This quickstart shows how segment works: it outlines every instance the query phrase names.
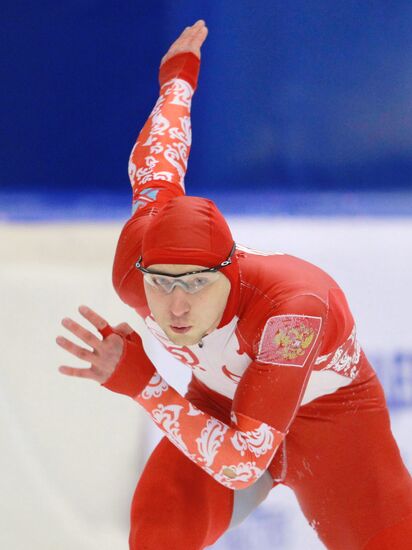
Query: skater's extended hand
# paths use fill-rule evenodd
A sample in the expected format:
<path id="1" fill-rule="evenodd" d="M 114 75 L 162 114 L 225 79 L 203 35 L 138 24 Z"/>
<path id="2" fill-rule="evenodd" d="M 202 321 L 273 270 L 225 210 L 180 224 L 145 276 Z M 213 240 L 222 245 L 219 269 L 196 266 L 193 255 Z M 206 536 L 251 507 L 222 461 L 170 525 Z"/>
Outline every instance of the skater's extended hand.
<path id="1" fill-rule="evenodd" d="M 190 52 L 194 53 L 197 57 L 201 57 L 200 51 L 201 47 L 207 36 L 208 30 L 205 24 L 204 20 L 199 20 L 193 25 L 185 28 L 181 34 L 173 43 L 161 61 L 161 65 L 168 59 L 179 53 Z"/>
<path id="2" fill-rule="evenodd" d="M 58 345 L 76 357 L 91 364 L 89 368 L 77 368 L 66 366 L 60 366 L 59 371 L 65 375 L 91 379 L 103 384 L 109 378 L 114 371 L 123 351 L 123 338 L 117 334 L 112 334 L 102 339 L 70 318 L 63 318 L 62 325 L 86 344 L 92 348 L 92 350 L 84 348 L 74 343 L 62 336 L 55 338 Z M 79 313 L 86 319 L 98 330 L 104 329 L 108 324 L 104 319 L 91 309 L 85 306 L 79 306 Z M 122 323 L 113 329 L 125 337 L 134 330 L 126 323 Z"/>

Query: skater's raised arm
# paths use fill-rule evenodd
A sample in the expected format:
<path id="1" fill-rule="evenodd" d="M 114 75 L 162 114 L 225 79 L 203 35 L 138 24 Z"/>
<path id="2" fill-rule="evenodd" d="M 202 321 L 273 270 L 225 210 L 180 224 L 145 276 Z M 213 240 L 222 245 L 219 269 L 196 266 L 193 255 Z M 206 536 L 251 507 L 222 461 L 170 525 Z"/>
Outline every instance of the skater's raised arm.
<path id="1" fill-rule="evenodd" d="M 163 190 L 178 194 L 184 191 L 184 180 L 191 143 L 191 123 L 190 118 L 191 100 L 197 85 L 201 46 L 206 38 L 208 32 L 203 20 L 199 20 L 192 26 L 186 28 L 172 45 L 162 60 L 159 75 L 160 95 L 132 150 L 129 162 L 129 175 L 133 190 L 133 207 L 134 211 L 156 201 L 159 192 Z"/>
<path id="2" fill-rule="evenodd" d="M 161 206 L 172 198 L 185 193 L 184 181 L 191 144 L 191 125 L 190 114 L 192 97 L 196 88 L 200 65 L 200 49 L 207 36 L 208 31 L 203 20 L 199 20 L 192 26 L 186 28 L 172 45 L 162 59 L 159 73 L 160 95 L 131 152 L 129 163 L 129 175 L 133 191 L 133 216 L 124 227 L 119 239 L 113 267 L 113 284 L 121 299 L 133 308 L 141 307 L 141 277 L 133 267 L 139 255 L 143 233 L 151 216 L 155 215 Z"/>

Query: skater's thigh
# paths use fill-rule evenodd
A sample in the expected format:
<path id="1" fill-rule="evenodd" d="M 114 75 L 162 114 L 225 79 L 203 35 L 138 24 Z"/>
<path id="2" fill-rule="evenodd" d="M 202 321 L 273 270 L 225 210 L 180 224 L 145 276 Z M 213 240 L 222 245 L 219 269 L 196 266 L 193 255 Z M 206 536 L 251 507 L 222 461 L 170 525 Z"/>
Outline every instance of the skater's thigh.
<path id="1" fill-rule="evenodd" d="M 233 506 L 233 491 L 216 482 L 213 478 L 190 460 L 167 439 L 163 438 L 154 450 L 149 458 L 137 485 L 133 499 L 131 512 L 133 529 L 139 529 L 140 523 L 164 526 L 169 525 L 176 530 L 190 528 L 194 533 L 198 531 L 205 540 L 213 539 L 214 535 L 225 531 L 230 522 Z"/>
<path id="2" fill-rule="evenodd" d="M 292 488 L 305 515 L 327 547 L 332 550 L 361 550 L 369 540 L 383 529 L 397 523 L 412 512 L 412 489 L 411 478 L 403 463 L 396 443 L 391 433 L 389 417 L 381 387 L 377 380 L 373 379 L 357 389 L 343 388 L 334 394 L 302 407 L 286 439 L 287 471 L 285 484 Z"/>
<path id="3" fill-rule="evenodd" d="M 149 459 L 138 483 L 132 503 L 132 519 L 133 529 L 139 529 L 140 523 L 147 523 L 149 514 L 151 518 L 150 522 L 171 523 L 175 528 L 180 524 L 185 527 L 189 521 L 192 529 L 198 528 L 204 530 L 204 526 L 208 524 L 210 531 L 206 538 L 213 539 L 217 534 L 222 533 L 229 527 L 233 528 L 239 524 L 266 498 L 273 486 L 273 480 L 269 472 L 265 472 L 256 483 L 244 490 L 233 491 L 218 483 L 184 455 L 165 437 L 155 449 Z M 157 511 L 157 515 L 152 512 Z"/>

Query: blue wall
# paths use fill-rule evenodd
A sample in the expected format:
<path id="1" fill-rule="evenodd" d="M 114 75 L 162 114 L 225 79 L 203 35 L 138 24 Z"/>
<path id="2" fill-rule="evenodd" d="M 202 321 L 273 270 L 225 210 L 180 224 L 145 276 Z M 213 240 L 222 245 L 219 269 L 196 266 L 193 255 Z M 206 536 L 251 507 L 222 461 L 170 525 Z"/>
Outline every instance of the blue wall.
<path id="1" fill-rule="evenodd" d="M 339 2 L 322 0 L 256 1 L 181 0 L 131 1 L 55 1 L 2 3 L 2 77 L 1 96 L 0 188 L 4 190 L 28 189 L 95 190 L 128 192 L 127 163 L 129 151 L 157 96 L 157 68 L 161 57 L 182 28 L 201 17 L 206 20 L 210 32 L 203 51 L 203 63 L 199 86 L 193 105 L 193 145 L 187 180 L 191 193 L 218 190 L 246 189 L 251 185 L 274 190 L 410 190 L 412 178 L 412 32 L 412 4 L 408 1 Z"/>

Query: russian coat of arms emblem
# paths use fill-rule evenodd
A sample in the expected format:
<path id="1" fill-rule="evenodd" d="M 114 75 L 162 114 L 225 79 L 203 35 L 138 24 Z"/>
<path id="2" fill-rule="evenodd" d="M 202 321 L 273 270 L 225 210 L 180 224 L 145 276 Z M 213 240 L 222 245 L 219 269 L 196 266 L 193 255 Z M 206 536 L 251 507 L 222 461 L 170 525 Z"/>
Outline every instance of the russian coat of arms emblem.
<path id="1" fill-rule="evenodd" d="M 322 322 L 321 317 L 315 317 L 299 315 L 279 315 L 271 318 L 267 321 L 262 336 L 257 360 L 264 363 L 303 367 L 311 351 L 317 340 Z"/>

